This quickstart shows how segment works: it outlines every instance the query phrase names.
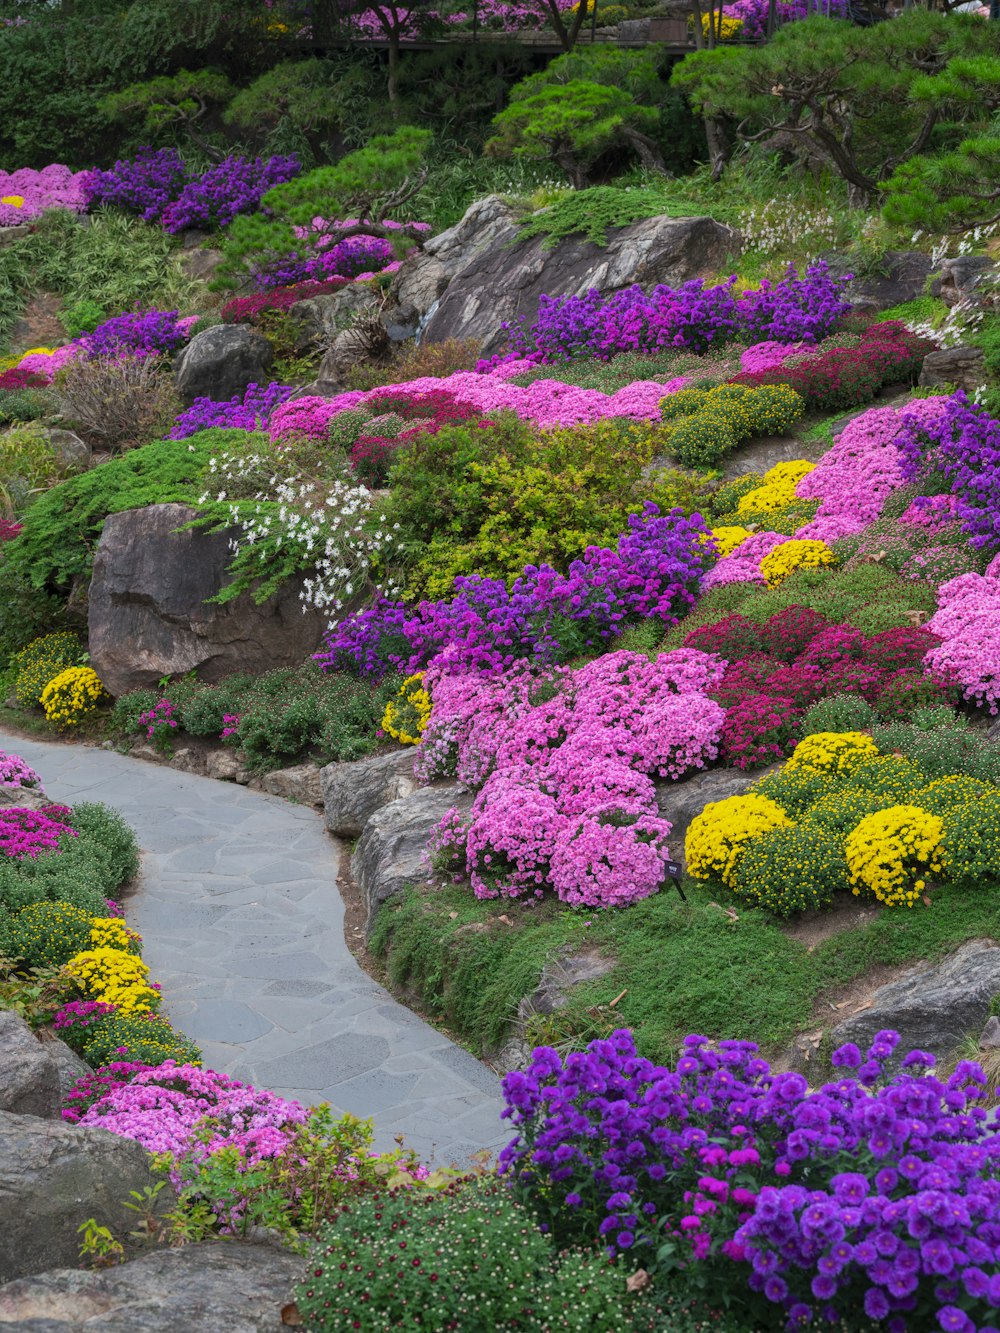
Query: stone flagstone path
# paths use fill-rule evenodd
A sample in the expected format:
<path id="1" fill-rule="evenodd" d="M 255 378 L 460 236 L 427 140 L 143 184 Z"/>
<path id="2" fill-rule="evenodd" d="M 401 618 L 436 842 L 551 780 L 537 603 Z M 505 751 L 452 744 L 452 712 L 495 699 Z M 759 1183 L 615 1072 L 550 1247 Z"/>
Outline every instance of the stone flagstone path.
<path id="1" fill-rule="evenodd" d="M 377 1146 L 390 1147 L 397 1133 L 426 1160 L 464 1164 L 473 1152 L 500 1147 L 509 1136 L 499 1118 L 502 1102 L 497 1076 L 394 999 L 362 970 L 344 942 L 342 901 L 336 885 L 337 848 L 315 811 L 232 784 L 180 772 L 97 748 L 25 740 L 0 732 L 0 747 L 22 755 L 40 774 L 47 794 L 56 802 L 100 801 L 118 809 L 135 829 L 143 855 L 141 887 L 127 904 L 128 920 L 144 937 L 143 957 L 163 989 L 165 1014 L 203 1048 L 205 1065 L 308 1103 L 330 1102 L 336 1112 L 374 1118 Z"/>

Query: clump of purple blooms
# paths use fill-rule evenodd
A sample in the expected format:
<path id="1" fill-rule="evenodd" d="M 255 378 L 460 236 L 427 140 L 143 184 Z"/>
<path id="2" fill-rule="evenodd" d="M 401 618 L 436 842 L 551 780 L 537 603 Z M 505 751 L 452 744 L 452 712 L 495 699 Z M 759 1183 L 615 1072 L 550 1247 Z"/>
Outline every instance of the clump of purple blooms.
<path id="1" fill-rule="evenodd" d="M 141 357 L 173 353 L 187 341 L 191 328 L 197 321 L 197 317 L 180 317 L 179 311 L 137 310 L 116 315 L 98 325 L 91 333 L 80 335 L 75 341 L 82 349 L 87 358 L 131 356 Z"/>
<path id="2" fill-rule="evenodd" d="M 395 259 L 393 247 L 387 239 L 357 234 L 328 247 L 283 256 L 255 270 L 253 279 L 258 287 L 263 290 L 310 281 L 325 281 L 338 277 L 351 279 L 384 271 Z"/>
<path id="3" fill-rule="evenodd" d="M 699 278 L 674 289 L 659 283 L 647 294 L 637 285 L 604 297 L 594 288 L 582 296 L 540 297 L 537 319 L 531 326 L 508 325 L 508 358 L 523 358 L 538 363 L 549 363 L 586 355 L 606 360 L 622 352 L 651 353 L 670 346 L 701 353 L 737 338 L 752 343 L 764 341 L 816 343 L 828 335 L 851 309 L 843 294 L 850 278 L 833 276 L 824 260 L 816 262 L 802 278 L 791 264 L 784 278 L 775 284 L 765 279 L 757 289 L 735 294 L 736 276 L 709 288 Z"/>
<path id="4" fill-rule="evenodd" d="M 642 513 L 630 515 L 628 528 L 614 548 L 592 547 L 562 575 L 549 566 L 528 566 L 509 590 L 504 580 L 462 575 L 455 579 L 455 595 L 451 600 L 425 601 L 415 607 L 383 598 L 333 627 L 317 659 L 326 670 L 346 668 L 378 676 L 397 669 L 407 675 L 420 669 L 445 648 L 452 650 L 454 670 L 493 674 L 524 658 L 547 664 L 617 637 L 632 617 L 654 617 L 672 625 L 695 600 L 699 577 L 715 550 L 700 514 L 685 515 L 678 507 L 663 515 L 655 504 L 647 502 Z"/>
<path id="5" fill-rule="evenodd" d="M 174 148 L 139 148 L 132 160 L 117 160 L 111 169 L 89 172 L 85 184 L 89 206 L 108 204 L 138 215 L 148 222 L 160 221 L 168 232 L 175 233 L 188 228 L 211 230 L 226 228 L 236 215 L 255 212 L 264 193 L 274 186 L 292 179 L 302 171 L 297 155 L 247 158 L 234 154 L 201 174 L 192 173 Z"/>
<path id="6" fill-rule="evenodd" d="M 288 399 L 294 391 L 293 387 L 272 382 L 264 386 L 253 383 L 249 384 L 242 397 L 238 395 L 225 402 L 219 402 L 203 397 L 196 398 L 193 403 L 178 416 L 169 434 L 170 439 L 179 440 L 187 438 L 202 430 L 215 427 L 251 431 L 266 429 L 273 411 Z"/>
<path id="7" fill-rule="evenodd" d="M 611 1252 L 638 1251 L 667 1242 L 678 1266 L 697 1264 L 714 1290 L 750 1294 L 783 1310 L 792 1328 L 818 1321 L 834 1325 L 862 1310 L 893 1333 L 935 1328 L 951 1333 L 996 1333 L 1000 1286 L 996 1257 L 1000 1234 L 1000 1139 L 975 1101 L 987 1088 L 982 1068 L 963 1059 L 946 1080 L 933 1076 L 934 1056 L 914 1050 L 897 1062 L 898 1033 L 878 1031 L 865 1057 L 854 1044 L 841 1047 L 832 1057 L 840 1077 L 813 1091 L 798 1072 L 773 1074 L 753 1043 L 688 1036 L 673 1070 L 638 1056 L 631 1032 L 622 1030 L 562 1059 L 551 1047 L 536 1048 L 530 1068 L 504 1077 L 505 1113 L 518 1133 L 500 1155 L 500 1169 L 526 1194 L 558 1237 L 589 1240 L 599 1234 Z"/>

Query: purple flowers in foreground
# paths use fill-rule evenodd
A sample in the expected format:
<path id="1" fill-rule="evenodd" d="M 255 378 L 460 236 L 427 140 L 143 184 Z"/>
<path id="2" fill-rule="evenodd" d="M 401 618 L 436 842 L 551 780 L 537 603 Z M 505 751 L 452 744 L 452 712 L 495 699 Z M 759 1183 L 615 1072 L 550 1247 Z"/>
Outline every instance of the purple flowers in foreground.
<path id="1" fill-rule="evenodd" d="M 832 1323 L 862 1310 L 895 1333 L 936 1328 L 961 1333 L 995 1333 L 1000 1301 L 1000 1139 L 986 1123 L 986 1111 L 972 1105 L 987 1083 L 980 1066 L 962 1060 L 946 1082 L 933 1076 L 934 1056 L 911 1051 L 890 1079 L 885 1073 L 899 1040 L 896 1032 L 878 1032 L 866 1056 L 851 1044 L 833 1056 L 842 1077 L 812 1092 L 798 1073 L 773 1074 L 753 1043 L 689 1036 L 673 1071 L 637 1056 L 631 1032 L 623 1030 L 563 1059 L 551 1048 L 537 1048 L 530 1069 L 505 1076 L 504 1093 L 517 1136 L 501 1155 L 501 1167 L 559 1235 L 587 1238 L 599 1233 L 613 1252 L 659 1244 L 680 1264 L 704 1264 L 716 1289 L 739 1287 L 785 1309 L 792 1328 L 818 1319 Z"/>
<path id="2" fill-rule="evenodd" d="M 577 356 L 591 356 L 606 360 L 622 352 L 653 352 L 668 346 L 703 352 L 737 338 L 753 343 L 766 340 L 815 343 L 828 335 L 851 308 L 842 295 L 849 279 L 832 277 L 824 261 L 818 261 L 801 279 L 792 264 L 780 283 L 762 282 L 758 289 L 734 295 L 735 277 L 708 289 L 699 278 L 674 289 L 659 284 L 647 294 L 637 285 L 604 297 L 594 288 L 583 296 L 541 297 L 536 322 L 528 328 L 509 328 L 509 357 L 524 357 L 544 364 Z"/>
<path id="3" fill-rule="evenodd" d="M 253 431 L 265 429 L 275 408 L 287 400 L 295 390 L 291 387 L 272 382 L 263 387 L 251 382 L 242 397 L 236 396 L 226 402 L 219 402 L 203 397 L 196 398 L 191 406 L 178 416 L 169 434 L 170 439 L 179 440 L 187 438 L 202 430 L 215 427 Z"/>
<path id="4" fill-rule="evenodd" d="M 655 617 L 672 624 L 694 600 L 699 577 L 714 550 L 700 514 L 686 515 L 678 508 L 665 515 L 648 501 L 642 513 L 629 516 L 629 528 L 614 548 L 592 547 L 562 575 L 548 566 L 528 566 L 508 591 L 504 580 L 462 575 L 455 580 L 456 596 L 448 601 L 422 602 L 415 608 L 383 599 L 334 627 L 317 659 L 326 669 L 350 668 L 377 676 L 395 668 L 412 674 L 444 648 L 451 648 L 452 669 L 494 673 L 522 659 L 553 663 L 620 633 L 631 615 Z"/>
<path id="5" fill-rule="evenodd" d="M 126 312 L 111 318 L 98 325 L 91 333 L 79 336 L 76 341 L 83 349 L 88 359 L 122 355 L 145 356 L 174 352 L 188 339 L 190 327 L 198 321 L 189 317 L 181 319 L 178 311 L 160 311 L 153 309 Z"/>

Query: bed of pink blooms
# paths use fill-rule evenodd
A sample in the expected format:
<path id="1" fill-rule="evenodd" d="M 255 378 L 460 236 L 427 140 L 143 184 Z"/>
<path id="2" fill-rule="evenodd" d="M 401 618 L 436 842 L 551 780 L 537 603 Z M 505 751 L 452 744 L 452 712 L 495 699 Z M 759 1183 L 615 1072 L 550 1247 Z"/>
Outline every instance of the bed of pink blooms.
<path id="1" fill-rule="evenodd" d="M 23 357 L 18 363 L 17 368 L 37 375 L 50 383 L 58 371 L 75 359 L 87 348 L 87 338 L 84 334 L 78 339 L 55 348 L 50 352 L 33 352 Z M 200 316 L 194 315 L 179 319 L 176 327 L 187 335 L 198 322 Z"/>
<path id="2" fill-rule="evenodd" d="M 495 679 L 451 673 L 447 650 L 431 663 L 423 680 L 435 704 L 417 756 L 417 773 L 424 780 L 453 775 L 478 790 L 468 821 L 452 811 L 440 825 L 432 848 L 455 872 L 467 872 L 479 898 L 538 896 L 549 886 L 563 902 L 589 907 L 622 906 L 656 893 L 662 880 L 670 824 L 659 816 L 653 776 L 678 778 L 716 758 L 726 711 L 705 693 L 722 679 L 726 663 L 715 655 L 681 648 L 655 657 L 623 651 L 609 653 L 577 669 L 557 668 L 541 673 L 522 662 Z"/>
<path id="3" fill-rule="evenodd" d="M 938 609 L 926 627 L 942 637 L 943 642 L 927 656 L 927 665 L 961 684 L 964 697 L 978 706 L 986 707 L 993 716 L 1000 711 L 1000 554 L 991 561 L 984 574 L 966 573 L 943 584 L 938 590 Z"/>
<path id="4" fill-rule="evenodd" d="M 9 173 L 0 171 L 0 227 L 18 225 L 35 219 L 48 209 L 59 208 L 81 213 L 86 211 L 87 200 L 84 188 L 88 172 L 73 173 L 67 166 L 54 164 L 39 170 L 24 168 Z"/>

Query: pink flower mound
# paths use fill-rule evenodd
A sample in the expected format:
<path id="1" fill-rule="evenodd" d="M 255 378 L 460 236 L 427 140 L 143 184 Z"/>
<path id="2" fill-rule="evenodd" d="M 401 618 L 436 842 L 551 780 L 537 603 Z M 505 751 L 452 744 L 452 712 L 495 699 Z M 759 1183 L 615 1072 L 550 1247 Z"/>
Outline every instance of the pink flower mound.
<path id="1" fill-rule="evenodd" d="M 950 529 L 957 521 L 957 497 L 953 494 L 917 497 L 900 518 L 900 522 L 928 529 L 934 532 Z"/>
<path id="2" fill-rule="evenodd" d="M 78 1121 L 82 1125 L 97 1126 L 136 1141 L 150 1152 L 166 1152 L 200 1161 L 225 1147 L 237 1147 L 248 1166 L 277 1155 L 287 1146 L 290 1128 L 305 1121 L 309 1112 L 301 1104 L 239 1082 L 217 1072 L 171 1061 L 139 1073 L 132 1081 L 113 1087 L 95 1102 Z M 197 1134 L 201 1128 L 211 1131 L 204 1138 Z"/>
<path id="3" fill-rule="evenodd" d="M 82 350 L 79 344 L 69 343 L 55 349 L 51 355 L 35 353 L 26 356 L 18 363 L 18 368 L 40 376 L 51 382 L 56 372 L 78 356 Z"/>
<path id="4" fill-rule="evenodd" d="M 766 341 L 749 346 L 741 355 L 741 372 L 760 372 L 782 366 L 787 358 L 801 353 L 807 350 L 807 344 L 800 342 L 784 344 L 774 341 Z"/>
<path id="5" fill-rule="evenodd" d="M 777 546 L 788 540 L 787 536 L 772 532 L 761 532 L 747 538 L 728 555 L 719 560 L 700 580 L 702 593 L 713 587 L 731 583 L 748 581 L 763 584 L 765 580 L 760 570 L 761 560 Z"/>
<path id="6" fill-rule="evenodd" d="M 66 166 L 54 164 L 39 170 L 23 168 L 11 173 L 0 171 L 0 198 L 21 198 L 24 203 L 17 205 L 0 203 L 0 226 L 14 226 L 37 218 L 45 209 L 60 208 L 82 213 L 86 211 L 87 203 L 85 185 L 89 172 L 74 173 Z"/>
<path id="7" fill-rule="evenodd" d="M 941 637 L 942 642 L 925 656 L 925 665 L 946 680 L 950 680 L 962 687 L 964 698 L 988 709 L 991 715 L 1000 712 L 1000 566 L 998 557 L 991 562 L 986 575 L 966 573 L 942 585 L 938 591 L 938 609 L 925 628 Z"/>
<path id="8" fill-rule="evenodd" d="M 796 493 L 800 498 L 819 498 L 821 503 L 815 517 L 796 532 L 796 538 L 830 541 L 859 532 L 878 518 L 890 494 L 905 483 L 901 456 L 895 444 L 901 422 L 901 413 L 893 407 L 871 408 L 848 423 L 833 446 L 813 469 L 797 484 Z"/>
<path id="9" fill-rule="evenodd" d="M 67 824 L 53 818 L 46 811 L 17 807 L 9 807 L 0 811 L 0 856 L 20 860 L 27 858 L 33 860 L 42 852 L 59 851 L 59 837 L 65 835 L 76 837 L 78 832 Z M 51 811 L 64 810 L 64 807 L 50 807 Z"/>
<path id="10" fill-rule="evenodd" d="M 704 692 L 720 683 L 727 664 L 718 656 L 687 648 L 659 654 L 656 659 L 625 651 L 607 654 L 578 669 L 537 670 L 524 663 L 490 680 L 448 675 L 447 663 L 435 658 L 424 679 L 434 704 L 417 770 L 425 779 L 456 773 L 480 789 L 472 808 L 464 845 L 473 891 L 480 897 L 539 895 L 550 885 L 563 901 L 592 907 L 620 905 L 650 895 L 661 883 L 669 824 L 659 817 L 653 776 L 677 778 L 717 757 L 725 710 Z M 453 813 L 436 846 L 453 850 L 461 837 Z"/>
<path id="11" fill-rule="evenodd" d="M 487 373 L 457 372 L 444 378 L 426 377 L 365 392 L 349 391 L 329 399 L 303 398 L 281 405 L 271 417 L 270 432 L 272 440 L 294 431 L 321 437 L 332 417 L 363 402 L 370 397 L 401 392 L 416 394 L 444 390 L 484 412 L 509 410 L 545 429 L 594 422 L 611 417 L 627 417 L 639 420 L 658 420 L 660 400 L 686 386 L 689 377 L 680 377 L 667 381 L 637 381 L 609 395 L 598 390 L 578 388 L 555 379 L 539 379 L 524 388 L 508 382 L 512 364 L 522 372 L 528 364 L 514 361 Z"/>

